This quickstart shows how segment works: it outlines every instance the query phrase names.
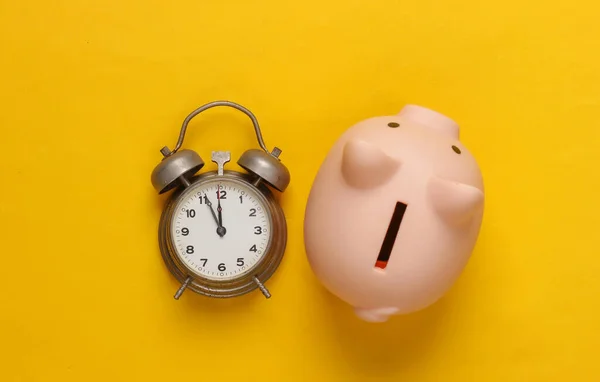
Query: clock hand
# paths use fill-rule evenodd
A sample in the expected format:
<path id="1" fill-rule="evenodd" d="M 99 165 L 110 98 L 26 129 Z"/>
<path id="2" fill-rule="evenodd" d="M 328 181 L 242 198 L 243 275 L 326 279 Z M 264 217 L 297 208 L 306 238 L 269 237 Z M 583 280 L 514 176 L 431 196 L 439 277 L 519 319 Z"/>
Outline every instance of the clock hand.
<path id="1" fill-rule="evenodd" d="M 222 208 L 220 202 L 220 184 L 217 190 L 217 193 L 218 205 L 217 209 L 218 213 L 218 223 L 222 228 Z"/>
<path id="2" fill-rule="evenodd" d="M 214 219 L 218 226 L 217 229 L 217 234 L 221 237 L 225 236 L 226 230 L 222 225 L 221 225 L 217 216 L 213 208 L 212 209 L 212 204 L 206 195 L 204 196 L 205 200 L 211 212 Z"/>
<path id="3" fill-rule="evenodd" d="M 213 207 L 212 209 L 212 204 L 206 195 L 204 196 L 206 204 L 209 208 L 215 220 L 215 221 L 220 228 L 220 224 L 218 219 L 215 213 Z"/>

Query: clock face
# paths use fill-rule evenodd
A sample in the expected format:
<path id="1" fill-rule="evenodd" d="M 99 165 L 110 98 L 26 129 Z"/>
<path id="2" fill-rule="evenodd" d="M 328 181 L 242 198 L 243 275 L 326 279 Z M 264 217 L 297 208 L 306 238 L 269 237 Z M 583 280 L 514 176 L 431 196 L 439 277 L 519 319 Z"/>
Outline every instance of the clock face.
<path id="1" fill-rule="evenodd" d="M 234 279 L 244 275 L 260 262 L 267 252 L 271 243 L 272 221 L 264 198 L 253 188 L 243 182 L 218 177 L 192 184 L 181 197 L 176 206 L 171 223 L 171 236 L 176 253 L 182 263 L 189 269 L 201 277 L 217 281 Z"/>

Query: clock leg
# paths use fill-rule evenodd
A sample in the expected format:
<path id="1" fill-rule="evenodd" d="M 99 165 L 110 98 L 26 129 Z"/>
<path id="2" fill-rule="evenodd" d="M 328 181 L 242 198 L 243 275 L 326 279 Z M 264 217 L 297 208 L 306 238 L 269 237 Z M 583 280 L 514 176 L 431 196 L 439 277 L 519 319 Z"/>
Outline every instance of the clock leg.
<path id="1" fill-rule="evenodd" d="M 186 288 L 187 288 L 191 281 L 191 277 L 188 277 L 181 286 L 178 290 L 174 296 L 174 297 L 177 301 L 181 296 Z"/>
<path id="2" fill-rule="evenodd" d="M 271 297 L 271 295 L 267 288 L 264 286 L 256 276 L 253 277 L 253 278 L 258 287 L 267 299 Z"/>

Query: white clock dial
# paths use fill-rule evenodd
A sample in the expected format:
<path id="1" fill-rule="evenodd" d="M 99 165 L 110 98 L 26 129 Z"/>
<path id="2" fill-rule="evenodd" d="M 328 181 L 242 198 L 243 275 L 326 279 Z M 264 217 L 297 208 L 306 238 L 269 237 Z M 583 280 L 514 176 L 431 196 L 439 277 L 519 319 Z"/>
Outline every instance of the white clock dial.
<path id="1" fill-rule="evenodd" d="M 263 198 L 252 188 L 240 182 L 222 178 L 216 178 L 209 181 L 192 184 L 177 204 L 171 223 L 171 234 L 177 257 L 193 272 L 205 278 L 213 280 L 225 280 L 234 279 L 248 273 L 265 255 L 270 247 L 272 229 L 270 217 Z M 219 229 L 219 203 L 221 208 L 221 229 Z"/>

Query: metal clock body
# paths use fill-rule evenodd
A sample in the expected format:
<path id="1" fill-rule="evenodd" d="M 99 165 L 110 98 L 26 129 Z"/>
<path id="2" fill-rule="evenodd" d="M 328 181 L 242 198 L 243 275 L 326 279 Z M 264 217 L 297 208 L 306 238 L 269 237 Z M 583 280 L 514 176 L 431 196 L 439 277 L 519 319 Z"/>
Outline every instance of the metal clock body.
<path id="1" fill-rule="evenodd" d="M 257 120 L 251 112 L 240 105 L 227 101 L 216 101 L 203 106 L 191 113 L 184 122 L 178 143 L 172 152 L 166 147 L 160 150 L 164 158 L 152 173 L 152 183 L 159 193 L 172 192 L 162 213 L 159 225 L 159 246 L 162 257 L 168 269 L 182 285 L 174 295 L 177 300 L 187 288 L 205 296 L 222 298 L 238 296 L 259 289 L 268 299 L 271 295 L 264 284 L 277 269 L 284 255 L 287 239 L 287 226 L 283 210 L 276 200 L 271 188 L 283 192 L 289 183 L 289 172 L 278 158 L 282 150 L 275 147 L 271 153 L 267 150 L 261 135 Z M 205 165 L 199 155 L 189 149 L 179 151 L 189 122 L 196 114 L 215 106 L 230 106 L 243 112 L 251 118 L 262 150 L 250 149 L 241 156 L 237 163 L 248 172 L 225 170 L 225 164 L 230 161 L 230 153 L 226 151 L 212 151 L 212 159 L 218 166 L 218 170 L 195 175 Z"/>

